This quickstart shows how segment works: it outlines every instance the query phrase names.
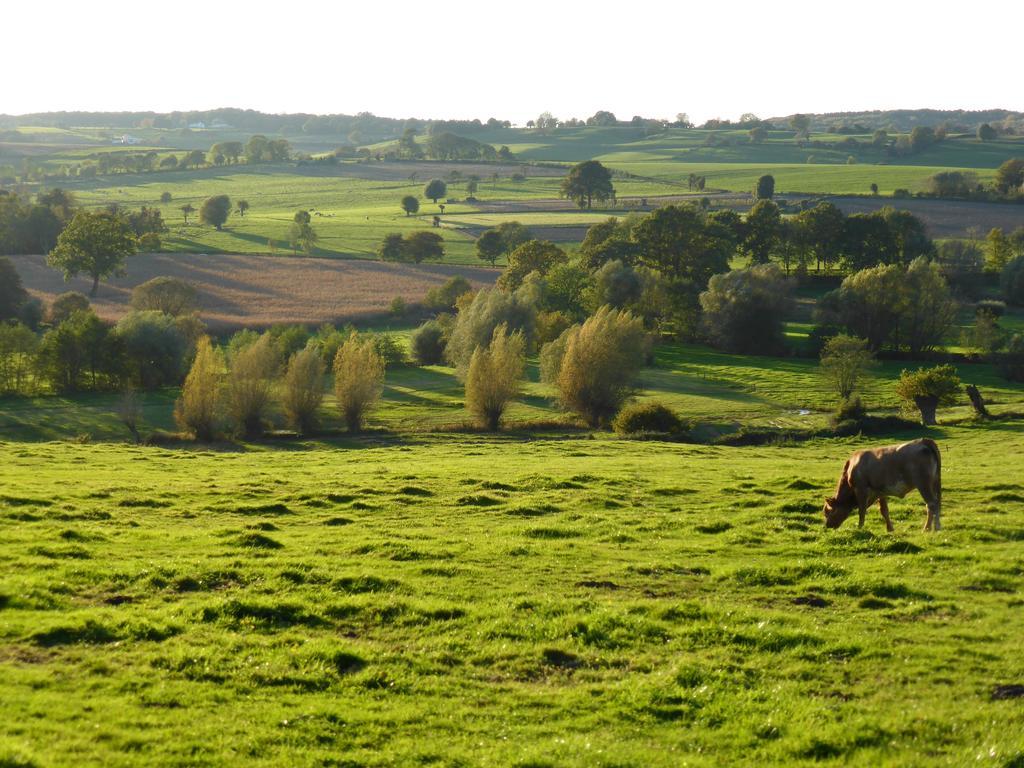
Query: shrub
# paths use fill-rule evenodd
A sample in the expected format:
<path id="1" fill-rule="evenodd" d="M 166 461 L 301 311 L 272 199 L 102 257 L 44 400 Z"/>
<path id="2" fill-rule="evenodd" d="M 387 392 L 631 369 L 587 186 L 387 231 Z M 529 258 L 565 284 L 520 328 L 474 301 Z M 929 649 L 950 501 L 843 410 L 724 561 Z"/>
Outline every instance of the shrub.
<path id="1" fill-rule="evenodd" d="M 922 423 L 927 426 L 936 424 L 936 410 L 940 405 L 949 406 L 955 405 L 961 389 L 961 383 L 955 368 L 947 364 L 927 369 L 921 368 L 914 372 L 903 370 L 896 388 L 896 394 L 909 404 L 915 405 L 920 412 Z"/>
<path id="2" fill-rule="evenodd" d="M 825 323 L 826 324 L 816 324 L 811 330 L 808 335 L 807 350 L 815 356 L 820 356 L 828 341 L 843 332 L 839 326 Z"/>
<path id="3" fill-rule="evenodd" d="M 1013 335 L 1007 344 L 1006 348 L 998 357 L 998 369 L 1001 376 L 1011 381 L 1024 382 L 1024 335 L 1018 333 Z"/>
<path id="4" fill-rule="evenodd" d="M 372 338 L 361 338 L 354 332 L 339 349 L 334 361 L 335 391 L 337 405 L 350 432 L 361 432 L 367 414 L 380 397 L 384 378 L 384 362 L 377 352 Z"/>
<path id="5" fill-rule="evenodd" d="M 77 311 L 43 337 L 37 357 L 38 372 L 57 392 L 74 392 L 84 388 L 99 389 L 108 387 L 117 382 L 121 374 L 123 362 L 120 345 L 109 329 L 91 310 Z"/>
<path id="6" fill-rule="evenodd" d="M 128 430 L 132 437 L 135 444 L 139 444 L 141 440 L 139 429 L 142 419 L 142 405 L 135 389 L 127 388 L 123 393 L 116 410 L 116 414 L 119 420 Z"/>
<path id="7" fill-rule="evenodd" d="M 525 277 L 532 272 L 544 275 L 557 264 L 565 262 L 567 258 L 565 252 L 556 245 L 547 241 L 531 240 L 515 248 L 509 255 L 507 266 L 500 279 L 500 284 L 503 288 L 514 289 L 521 285 Z"/>
<path id="8" fill-rule="evenodd" d="M 432 320 L 425 323 L 414 331 L 411 337 L 411 346 L 413 358 L 418 365 L 438 365 L 444 362 L 446 344 L 444 331 L 441 325 L 436 321 Z"/>
<path id="9" fill-rule="evenodd" d="M 246 328 L 234 333 L 228 341 L 226 347 L 226 354 L 229 362 L 243 350 L 260 339 L 260 334 L 254 330 Z"/>
<path id="10" fill-rule="evenodd" d="M 137 386 L 144 389 L 151 389 L 178 383 L 181 379 L 189 343 L 172 316 L 156 311 L 144 311 L 129 313 L 117 323 L 114 333 L 123 346 L 124 353 L 130 379 Z"/>
<path id="11" fill-rule="evenodd" d="M 566 329 L 554 340 L 544 345 L 541 350 L 539 362 L 540 379 L 544 383 L 557 386 L 559 376 L 567 345 L 571 335 L 569 331 L 580 326 L 576 325 Z"/>
<path id="12" fill-rule="evenodd" d="M 985 299 L 977 302 L 975 306 L 975 314 L 977 318 L 983 315 L 988 315 L 996 320 L 1005 314 L 1006 308 L 1006 304 L 1002 301 L 989 299 Z"/>
<path id="13" fill-rule="evenodd" d="M 19 309 L 28 297 L 28 293 L 24 288 L 19 274 L 10 259 L 5 256 L 0 256 L 0 321 L 17 317 Z M 4 243 L 2 237 L 5 233 L 0 229 L 0 244 Z"/>
<path id="14" fill-rule="evenodd" d="M 193 435 L 199 440 L 208 442 L 214 438 L 219 397 L 219 373 L 222 365 L 219 354 L 212 346 L 209 337 L 204 336 L 197 343 L 196 356 L 174 408 L 174 420 L 180 429 Z"/>
<path id="15" fill-rule="evenodd" d="M 173 316 L 191 313 L 197 309 L 197 294 L 195 288 L 188 283 L 177 278 L 163 276 L 152 279 L 132 289 L 131 304 L 136 311 L 158 311 Z"/>
<path id="16" fill-rule="evenodd" d="M 406 353 L 403 345 L 395 336 L 385 333 L 377 333 L 372 335 L 374 346 L 377 353 L 383 361 L 386 368 L 388 368 L 405 363 L 406 359 Z"/>
<path id="17" fill-rule="evenodd" d="M 318 427 L 317 412 L 322 402 L 324 394 L 324 377 L 326 368 L 319 352 L 315 346 L 309 346 L 296 353 L 290 358 L 284 380 L 283 407 L 288 422 L 303 435 L 312 434 Z"/>
<path id="18" fill-rule="evenodd" d="M 395 296 L 393 299 L 389 307 L 389 313 L 395 317 L 403 317 L 406 313 L 408 309 L 406 302 L 402 296 Z"/>
<path id="19" fill-rule="evenodd" d="M 963 330 L 961 337 L 961 345 L 970 348 L 976 355 L 987 356 L 994 354 L 1003 344 L 1006 338 L 1006 334 L 997 322 L 995 316 L 986 312 L 976 313 L 974 326 Z"/>
<path id="20" fill-rule="evenodd" d="M 432 288 L 427 292 L 424 303 L 427 308 L 433 311 L 453 311 L 460 296 L 472 291 L 472 287 L 468 280 L 460 275 L 456 275 L 447 280 L 443 285 Z"/>
<path id="21" fill-rule="evenodd" d="M 200 219 L 203 223 L 215 226 L 217 230 L 221 230 L 222 226 L 227 220 L 232 208 L 230 200 L 227 195 L 218 195 L 206 199 L 203 203 L 200 210 Z"/>
<path id="22" fill-rule="evenodd" d="M 613 260 L 606 263 L 594 273 L 592 286 L 586 293 L 586 305 L 593 310 L 606 305 L 619 309 L 624 308 L 638 301 L 643 293 L 643 282 L 639 273 L 631 267 L 618 260 Z"/>
<path id="23" fill-rule="evenodd" d="M 535 306 L 521 294 L 504 292 L 497 289 L 482 289 L 474 296 L 470 305 L 459 312 L 446 349 L 446 356 L 455 367 L 460 376 L 464 376 L 473 353 L 478 346 L 486 346 L 493 337 L 494 330 L 504 323 L 510 332 L 522 331 L 528 349 L 534 338 L 536 315 Z"/>
<path id="24" fill-rule="evenodd" d="M 74 291 L 68 291 L 57 296 L 52 303 L 47 314 L 48 320 L 54 326 L 61 324 L 76 311 L 89 311 L 91 307 L 90 301 L 84 294 Z"/>
<path id="25" fill-rule="evenodd" d="M 263 431 L 263 419 L 270 400 L 271 390 L 278 363 L 278 356 L 270 336 L 264 333 L 256 342 L 245 347 L 231 360 L 227 378 L 226 401 L 228 414 L 237 432 L 251 438 L 260 436 Z"/>
<path id="26" fill-rule="evenodd" d="M 493 431 L 499 428 L 501 418 L 510 401 L 518 395 L 525 362 L 525 341 L 521 331 L 509 334 L 505 325 L 500 325 L 495 330 L 490 344 L 486 347 L 478 347 L 472 355 L 467 373 L 465 388 L 467 408 L 480 424 Z"/>
<path id="27" fill-rule="evenodd" d="M 288 359 L 296 352 L 304 348 L 312 337 L 306 326 L 298 325 L 274 325 L 268 330 L 275 343 L 283 359 Z"/>
<path id="28" fill-rule="evenodd" d="M 34 362 L 34 357 L 39 345 L 38 337 L 27 327 L 19 323 L 0 322 L 0 394 L 19 392 L 26 392 L 31 382 L 31 372 Z"/>
<path id="29" fill-rule="evenodd" d="M 713 345 L 730 351 L 767 353 L 780 350 L 784 344 L 783 322 L 791 303 L 791 283 L 775 265 L 758 265 L 747 269 L 739 269 L 713 276 L 709 282 L 707 291 L 700 294 L 700 304 L 704 314 L 703 327 Z"/>
<path id="30" fill-rule="evenodd" d="M 18 311 L 17 320 L 32 330 L 38 330 L 43 318 L 44 310 L 41 299 L 29 296 L 21 305 Z"/>
<path id="31" fill-rule="evenodd" d="M 612 425 L 615 432 L 621 435 L 626 435 L 648 433 L 675 434 L 684 430 L 684 424 L 675 412 L 660 402 L 654 401 L 649 401 L 642 403 L 634 403 L 626 405 L 615 418 Z"/>
<path id="32" fill-rule="evenodd" d="M 1000 282 L 1002 292 L 1007 303 L 1019 306 L 1024 305 L 1024 255 L 1016 257 L 1008 262 L 1001 273 Z"/>
<path id="33" fill-rule="evenodd" d="M 821 371 L 841 401 L 847 401 L 851 396 L 857 387 L 858 381 L 874 362 L 874 356 L 866 340 L 844 335 L 837 335 L 826 342 L 821 354 Z"/>
<path id="34" fill-rule="evenodd" d="M 924 257 L 917 257 L 907 268 L 903 284 L 905 301 L 905 307 L 899 322 L 900 341 L 907 346 L 912 357 L 939 346 L 955 321 L 957 304 L 953 299 L 938 266 L 930 262 Z"/>
<path id="35" fill-rule="evenodd" d="M 817 310 L 819 321 L 838 323 L 852 335 L 867 339 L 870 348 L 875 351 L 888 344 L 894 347 L 905 346 L 915 355 L 933 348 L 941 342 L 952 325 L 957 307 L 937 266 L 919 256 L 905 270 L 898 265 L 885 265 L 861 270 L 845 278 L 840 288 L 823 296 Z"/>
<path id="36" fill-rule="evenodd" d="M 579 414 L 592 426 L 606 424 L 615 415 L 626 398 L 632 393 L 635 377 L 642 366 L 645 355 L 646 338 L 641 321 L 630 313 L 603 307 L 580 326 L 575 326 L 565 332 L 564 351 L 562 355 L 557 380 L 560 401 L 564 407 Z"/>
<path id="37" fill-rule="evenodd" d="M 973 241 L 955 240 L 947 240 L 939 245 L 937 259 L 943 276 L 949 284 L 968 296 L 975 296 L 982 286 L 984 279 L 985 258 L 981 247 Z"/>
<path id="38" fill-rule="evenodd" d="M 555 340 L 566 330 L 573 325 L 572 320 L 562 311 L 546 311 L 537 313 L 536 324 L 536 340 L 539 345 L 543 345 Z"/>
<path id="39" fill-rule="evenodd" d="M 162 247 L 162 243 L 158 234 L 154 232 L 146 232 L 138 237 L 138 249 L 143 252 L 156 253 L 160 252 Z"/>
<path id="40" fill-rule="evenodd" d="M 860 396 L 854 396 L 841 399 L 834 412 L 831 419 L 832 426 L 836 429 L 840 425 L 851 423 L 858 424 L 863 420 L 867 413 Z"/>

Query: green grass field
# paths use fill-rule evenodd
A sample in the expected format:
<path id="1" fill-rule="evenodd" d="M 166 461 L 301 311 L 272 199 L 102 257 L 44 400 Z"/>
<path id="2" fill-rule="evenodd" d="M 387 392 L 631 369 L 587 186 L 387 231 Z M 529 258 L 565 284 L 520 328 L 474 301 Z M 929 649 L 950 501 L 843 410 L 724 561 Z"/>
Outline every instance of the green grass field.
<path id="1" fill-rule="evenodd" d="M 1012 767 L 1024 759 L 1019 686 L 1024 495 L 1018 472 L 1024 429 L 1021 421 L 972 422 L 965 402 L 939 413 L 944 425 L 927 431 L 943 449 L 944 530 L 924 535 L 922 502 L 914 496 L 891 504 L 897 533 L 887 535 L 874 511 L 866 529 L 823 530 L 819 508 L 851 449 L 924 435 L 923 430 L 743 448 L 628 440 L 569 427 L 530 427 L 563 419 L 532 367 L 523 398 L 509 413 L 513 431 L 494 436 L 450 430 L 466 420 L 462 389 L 448 367 L 399 367 L 388 371 L 384 399 L 365 437 L 169 448 L 125 446 L 113 394 L 0 400 L 0 722 L 0 766 L 110 765 L 503 766 L 853 765 L 984 764 Z M 642 376 L 642 392 L 721 432 L 744 426 L 821 427 L 830 398 L 812 360 L 731 356 L 699 347 L 666 344 Z M 1023 410 L 1024 388 L 1002 382 L 987 365 L 964 365 L 960 376 L 979 386 L 997 414 Z M 894 413 L 897 363 L 875 369 L 863 392 L 874 413 Z M 174 390 L 144 396 L 144 430 L 170 429 Z M 339 424 L 329 397 L 323 411 L 328 428 Z"/>
<path id="2" fill-rule="evenodd" d="M 923 535 L 920 499 L 893 503 L 897 533 L 887 536 L 873 514 L 866 529 L 822 530 L 819 507 L 847 453 L 864 441 L 821 441 L 790 448 L 717 448 L 598 439 L 428 436 L 205 451 L 55 443 L 0 445 L 6 471 L 0 515 L 4 566 L 0 573 L 0 760 L 6 765 L 368 765 L 667 766 L 766 763 L 796 765 L 1018 764 L 1024 752 L 1019 702 L 998 698 L 1019 683 L 1022 489 L 1014 472 L 1024 439 L 1020 425 L 942 428 L 933 432 L 945 449 L 944 531 Z"/>
<path id="3" fill-rule="evenodd" d="M 508 170 L 495 182 L 483 171 L 476 196 L 481 202 L 509 201 L 516 204 L 559 197 L 559 175 L 539 175 L 528 163 L 570 163 L 595 157 L 620 173 L 614 184 L 620 199 L 687 194 L 690 174 L 707 177 L 707 191 L 749 192 L 760 175 L 773 174 L 778 193 L 837 194 L 868 194 L 875 183 L 884 196 L 899 188 L 920 192 L 929 176 L 943 170 L 974 170 L 981 181 L 990 181 L 997 166 L 1009 157 L 1024 156 L 1024 140 L 1010 139 L 982 142 L 966 137 L 950 138 L 908 158 L 892 158 L 869 146 L 858 149 L 798 147 L 788 131 L 773 131 L 762 144 L 750 144 L 743 131 L 719 131 L 733 146 L 705 146 L 708 131 L 673 129 L 650 137 L 634 128 L 577 128 L 544 133 L 509 129 L 476 134 L 478 140 L 511 146 L 527 179 L 514 183 Z M 298 208 L 319 211 L 313 222 L 320 239 L 315 255 L 356 258 L 372 258 L 385 234 L 429 227 L 437 206 L 422 198 L 420 217 L 406 218 L 397 204 L 406 193 L 419 196 L 430 175 L 445 177 L 459 163 L 418 164 L 416 179 L 409 179 L 392 163 L 346 161 L 337 166 L 233 166 L 53 181 L 72 190 L 84 205 L 158 205 L 170 227 L 163 244 L 170 251 L 262 253 L 287 252 L 290 220 Z M 31 162 L 52 171 L 77 163 L 98 152 L 136 152 L 150 148 L 162 154 L 206 147 L 217 141 L 247 138 L 231 131 L 166 131 L 143 129 L 128 132 L 150 146 L 109 146 L 111 132 L 92 129 L 21 128 L 19 132 L 38 144 L 24 145 L 47 150 L 31 156 Z M 526 214 L 489 210 L 481 215 L 473 205 L 459 203 L 445 206 L 446 263 L 477 263 L 472 237 L 458 230 L 459 224 L 500 223 Z M 198 208 L 204 198 L 217 194 L 248 200 L 252 207 L 243 219 L 234 213 L 223 232 L 193 222 L 185 227 L 179 208 L 187 202 Z M 297 149 L 316 154 L 333 149 L 338 141 L 330 136 L 290 136 Z M 594 221 L 591 213 L 560 213 L 557 223 L 581 226 Z M 448 197 L 461 200 L 467 196 L 464 180 L 451 182 Z M 830 147 L 846 137 L 818 133 L 811 138 Z M 172 193 L 172 203 L 163 206 L 158 200 L 163 192 Z M 370 149 L 385 152 L 394 142 L 381 142 Z M 541 210 L 535 216 L 551 217 Z"/>

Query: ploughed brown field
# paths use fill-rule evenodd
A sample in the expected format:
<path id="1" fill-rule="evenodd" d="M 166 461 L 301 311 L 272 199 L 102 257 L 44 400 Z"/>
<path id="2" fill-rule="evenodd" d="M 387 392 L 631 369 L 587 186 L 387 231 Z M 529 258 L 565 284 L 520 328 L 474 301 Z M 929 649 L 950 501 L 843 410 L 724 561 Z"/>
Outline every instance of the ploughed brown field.
<path id="1" fill-rule="evenodd" d="M 92 304 L 99 316 L 114 321 L 129 311 L 132 288 L 156 276 L 178 277 L 194 285 L 198 291 L 201 317 L 213 329 L 224 330 L 237 327 L 261 327 L 279 323 L 315 324 L 372 318 L 387 312 L 393 299 L 400 296 L 408 303 L 421 301 L 428 290 L 455 275 L 465 276 L 475 288 L 494 283 L 501 271 L 488 268 L 430 264 L 396 264 L 364 260 L 344 260 L 215 254 L 140 254 L 128 259 L 126 276 L 102 282 Z M 28 292 L 48 303 L 62 292 L 73 290 L 88 294 L 92 281 L 82 276 L 65 283 L 59 271 L 47 267 L 44 255 L 11 256 Z"/>
<path id="2" fill-rule="evenodd" d="M 887 206 L 908 211 L 924 221 L 930 237 L 939 239 L 968 237 L 973 230 L 983 236 L 992 228 L 997 227 L 1009 232 L 1024 225 L 1024 206 L 1016 204 L 918 198 L 898 199 L 887 197 L 850 196 L 779 194 L 774 197 L 779 201 L 799 202 L 806 199 L 833 202 L 844 214 L 871 213 Z M 622 196 L 616 200 L 621 209 L 649 211 L 659 206 L 697 201 L 702 197 L 708 197 L 714 209 L 729 208 L 745 214 L 753 203 L 750 195 L 731 192 L 704 194 L 641 196 Z M 511 214 L 579 210 L 572 200 L 551 198 L 550 199 L 486 200 L 479 201 L 473 205 L 479 212 Z M 587 227 L 553 228 L 542 237 L 558 242 L 581 240 Z M 530 227 L 539 238 L 537 227 Z"/>

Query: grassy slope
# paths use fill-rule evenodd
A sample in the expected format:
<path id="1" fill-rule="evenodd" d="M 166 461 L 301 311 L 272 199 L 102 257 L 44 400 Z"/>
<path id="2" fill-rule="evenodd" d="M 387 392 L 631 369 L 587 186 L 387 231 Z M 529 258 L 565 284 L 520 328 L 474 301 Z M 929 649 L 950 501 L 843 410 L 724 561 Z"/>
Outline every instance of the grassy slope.
<path id="1" fill-rule="evenodd" d="M 1 758 L 39 765 L 105 764 L 396 765 L 674 766 L 764 761 L 780 764 L 903 765 L 930 760 L 963 765 L 982 752 L 1003 764 L 1024 748 L 1018 704 L 989 698 L 996 685 L 1019 682 L 1021 560 L 1016 517 L 1024 512 L 1024 496 L 1007 476 L 1024 445 L 1022 429 L 943 428 L 946 530 L 922 535 L 920 500 L 893 503 L 897 534 L 884 535 L 874 514 L 867 530 L 820 531 L 818 505 L 853 442 L 820 442 L 796 448 L 729 449 L 614 441 L 469 437 L 295 446 L 293 450 L 189 451 L 53 444 L 1 446 L 6 479 L 0 517 L 4 566 L 0 574 Z"/>

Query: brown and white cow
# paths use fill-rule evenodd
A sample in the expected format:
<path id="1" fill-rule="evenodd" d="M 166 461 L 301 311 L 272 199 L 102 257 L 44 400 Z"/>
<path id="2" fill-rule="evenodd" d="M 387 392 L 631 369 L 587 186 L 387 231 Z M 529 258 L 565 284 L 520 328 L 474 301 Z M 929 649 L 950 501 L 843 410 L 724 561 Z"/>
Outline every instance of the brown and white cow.
<path id="1" fill-rule="evenodd" d="M 888 512 L 887 496 L 903 497 L 912 490 L 917 488 L 927 505 L 927 517 L 924 530 L 940 530 L 941 494 L 941 462 L 938 446 L 932 439 L 924 438 L 902 444 L 858 451 L 852 454 L 845 464 L 834 496 L 825 499 L 824 514 L 826 527 L 838 528 L 856 507 L 859 511 L 859 525 L 863 527 L 867 508 L 877 501 L 888 531 L 894 531 Z"/>

